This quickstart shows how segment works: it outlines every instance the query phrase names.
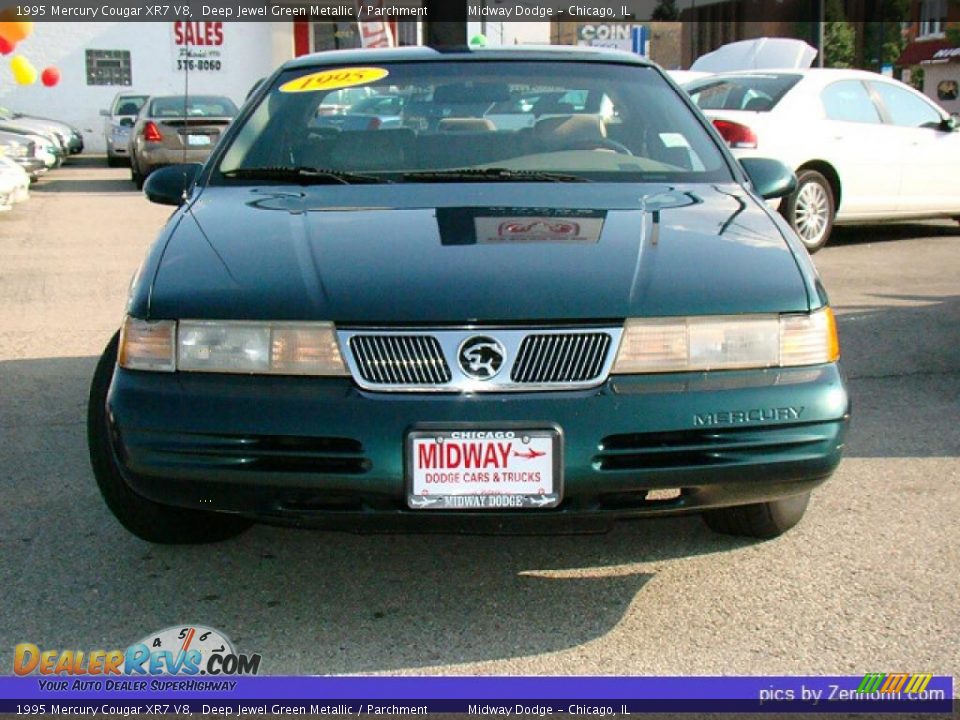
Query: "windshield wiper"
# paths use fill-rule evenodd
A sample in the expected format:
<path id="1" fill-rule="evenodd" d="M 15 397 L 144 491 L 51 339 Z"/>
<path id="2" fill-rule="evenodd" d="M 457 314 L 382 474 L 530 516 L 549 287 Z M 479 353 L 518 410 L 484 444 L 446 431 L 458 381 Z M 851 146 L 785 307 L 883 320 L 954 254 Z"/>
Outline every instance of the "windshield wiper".
<path id="1" fill-rule="evenodd" d="M 500 167 L 491 167 L 487 168 L 468 168 L 444 170 L 409 172 L 403 175 L 404 180 L 430 182 L 434 181 L 445 182 L 506 182 L 521 181 L 544 182 L 591 182 L 586 178 L 576 175 L 530 170 L 516 170 Z"/>
<path id="2" fill-rule="evenodd" d="M 224 177 L 238 179 L 247 179 L 289 182 L 300 184 L 364 184 L 385 183 L 391 181 L 375 176 L 329 169 L 322 169 L 302 166 L 294 167 L 274 166 L 276 167 L 241 167 L 222 173 Z"/>

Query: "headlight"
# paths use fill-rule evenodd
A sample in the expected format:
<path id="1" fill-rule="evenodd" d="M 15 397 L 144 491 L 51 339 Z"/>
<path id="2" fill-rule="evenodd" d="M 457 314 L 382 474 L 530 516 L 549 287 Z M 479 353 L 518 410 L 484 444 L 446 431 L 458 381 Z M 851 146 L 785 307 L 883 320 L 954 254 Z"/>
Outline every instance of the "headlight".
<path id="1" fill-rule="evenodd" d="M 11 143 L 11 144 L 0 146 L 0 156 L 4 155 L 8 157 L 25 157 L 27 154 L 27 146 L 15 143 Z"/>
<path id="2" fill-rule="evenodd" d="M 143 351 L 147 354 L 146 362 L 157 362 L 152 365 L 130 364 L 136 355 L 121 341 L 120 365 L 131 369 L 204 372 L 297 375 L 349 375 L 342 358 L 333 324 L 325 322 L 305 323 L 282 322 L 190 321 L 154 323 L 128 318 L 122 337 L 139 338 L 140 332 L 153 333 L 154 342 Z M 159 325 L 164 325 L 168 333 L 162 343 L 157 337 Z M 160 355 L 165 355 L 165 364 L 154 361 Z"/>
<path id="3" fill-rule="evenodd" d="M 698 371 L 809 365 L 836 361 L 840 356 L 834 316 L 829 307 L 809 314 L 741 316 L 715 316 L 680 318 L 628 319 L 620 346 L 612 372 L 622 374 Z"/>
<path id="4" fill-rule="evenodd" d="M 175 371 L 175 352 L 176 324 L 172 321 L 146 321 L 127 317 L 122 328 L 118 350 L 118 366 L 129 369 L 171 372 Z"/>

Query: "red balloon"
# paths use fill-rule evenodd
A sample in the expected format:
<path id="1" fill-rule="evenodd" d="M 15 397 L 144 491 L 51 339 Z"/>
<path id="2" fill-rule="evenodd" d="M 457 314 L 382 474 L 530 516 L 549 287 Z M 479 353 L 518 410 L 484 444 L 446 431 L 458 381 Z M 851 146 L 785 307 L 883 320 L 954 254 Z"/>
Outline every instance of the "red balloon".
<path id="1" fill-rule="evenodd" d="M 58 68 L 51 66 L 44 69 L 41 74 L 41 82 L 47 87 L 52 87 L 58 84 L 61 78 L 61 74 Z"/>
<path id="2" fill-rule="evenodd" d="M 15 48 L 16 44 L 9 41 L 1 35 L 0 37 L 0 54 L 5 55 L 10 54 Z"/>

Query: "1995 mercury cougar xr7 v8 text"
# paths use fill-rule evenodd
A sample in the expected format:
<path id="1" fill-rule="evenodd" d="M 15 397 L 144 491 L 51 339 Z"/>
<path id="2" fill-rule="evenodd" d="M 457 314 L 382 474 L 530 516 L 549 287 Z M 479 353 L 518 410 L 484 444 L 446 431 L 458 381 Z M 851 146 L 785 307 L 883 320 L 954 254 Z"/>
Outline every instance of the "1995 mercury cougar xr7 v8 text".
<path id="1" fill-rule="evenodd" d="M 104 352 L 91 388 L 88 443 L 98 485 L 115 516 L 134 534 L 157 543 L 203 542 L 229 538 L 256 521 L 358 530 L 543 531 L 605 528 L 619 518 L 698 512 L 714 530 L 756 537 L 775 537 L 801 520 L 811 492 L 840 462 L 849 413 L 833 313 L 812 263 L 791 228 L 763 202 L 793 190 L 795 175 L 777 161 L 751 158 L 738 165 L 708 121 L 660 69 L 633 55 L 589 49 L 485 49 L 442 52 L 424 48 L 324 53 L 289 61 L 256 90 L 204 165 L 178 165 L 155 171 L 144 186 L 149 199 L 178 206 L 134 278 L 122 327 Z M 361 99 L 397 97 L 395 122 L 335 128 L 325 118 L 340 111 L 348 87 Z"/>

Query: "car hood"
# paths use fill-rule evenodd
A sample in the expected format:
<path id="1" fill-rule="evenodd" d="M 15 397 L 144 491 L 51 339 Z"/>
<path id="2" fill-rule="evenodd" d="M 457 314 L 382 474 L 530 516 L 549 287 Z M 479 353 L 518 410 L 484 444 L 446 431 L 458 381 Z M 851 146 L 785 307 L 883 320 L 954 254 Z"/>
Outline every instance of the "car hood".
<path id="1" fill-rule="evenodd" d="M 714 73 L 761 69 L 805 69 L 810 67 L 817 54 L 817 50 L 799 39 L 762 37 L 727 44 L 701 56 L 692 64 L 690 70 L 699 72 Z"/>
<path id="2" fill-rule="evenodd" d="M 320 319 L 359 324 L 585 321 L 641 316 L 800 311 L 809 309 L 808 284 L 792 252 L 764 208 L 737 185 L 525 184 L 469 184 L 206 188 L 182 215 L 166 246 L 150 292 L 149 314 L 155 318 Z"/>

